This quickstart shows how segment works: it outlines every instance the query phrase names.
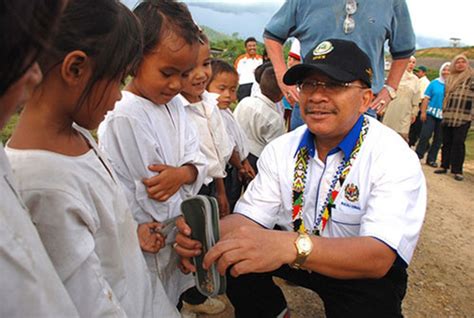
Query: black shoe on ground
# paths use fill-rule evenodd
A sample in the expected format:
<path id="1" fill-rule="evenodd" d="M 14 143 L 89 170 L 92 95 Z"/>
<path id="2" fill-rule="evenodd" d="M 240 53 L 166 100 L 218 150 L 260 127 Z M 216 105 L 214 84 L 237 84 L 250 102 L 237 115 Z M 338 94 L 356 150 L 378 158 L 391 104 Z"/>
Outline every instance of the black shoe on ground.
<path id="1" fill-rule="evenodd" d="M 454 179 L 457 181 L 463 181 L 464 179 L 463 175 L 461 174 L 455 174 Z"/>
<path id="2" fill-rule="evenodd" d="M 436 170 L 433 172 L 436 174 L 446 174 L 448 170 L 443 168 L 440 169 Z"/>
<path id="3" fill-rule="evenodd" d="M 438 166 L 436 162 L 426 162 L 426 165 L 431 166 L 429 167 L 437 168 Z"/>

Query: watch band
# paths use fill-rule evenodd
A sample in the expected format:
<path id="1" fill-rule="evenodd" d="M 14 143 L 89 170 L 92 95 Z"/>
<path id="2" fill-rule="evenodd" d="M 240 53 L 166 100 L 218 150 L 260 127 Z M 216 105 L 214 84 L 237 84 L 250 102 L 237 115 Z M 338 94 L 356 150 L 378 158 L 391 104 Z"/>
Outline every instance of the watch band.
<path id="1" fill-rule="evenodd" d="M 300 233 L 294 243 L 297 250 L 297 254 L 296 259 L 289 265 L 293 268 L 296 269 L 300 269 L 313 249 L 313 244 L 309 235 L 305 233 Z"/>
<path id="2" fill-rule="evenodd" d="M 392 100 L 396 98 L 396 90 L 391 86 L 387 84 L 386 83 L 383 87 L 387 89 L 388 92 L 390 97 Z"/>

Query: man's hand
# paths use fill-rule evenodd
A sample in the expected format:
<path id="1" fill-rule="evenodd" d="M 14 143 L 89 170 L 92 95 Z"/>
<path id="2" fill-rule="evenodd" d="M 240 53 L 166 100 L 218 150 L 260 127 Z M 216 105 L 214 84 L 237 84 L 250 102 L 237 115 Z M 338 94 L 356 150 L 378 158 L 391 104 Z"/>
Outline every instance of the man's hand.
<path id="1" fill-rule="evenodd" d="M 144 185 L 147 187 L 147 192 L 150 198 L 162 202 L 167 200 L 177 192 L 183 184 L 187 183 L 191 178 L 190 172 L 191 166 L 175 167 L 162 164 L 158 165 L 149 165 L 149 171 L 158 172 L 158 175 L 143 180 Z"/>
<path id="2" fill-rule="evenodd" d="M 196 268 L 192 262 L 190 258 L 200 255 L 202 252 L 202 247 L 200 242 L 190 238 L 191 232 L 191 228 L 187 224 L 183 216 L 177 219 L 176 224 L 178 231 L 176 238 L 176 241 L 173 246 L 176 252 L 181 258 L 181 262 L 179 266 L 183 273 L 194 272 L 196 271 Z"/>
<path id="3" fill-rule="evenodd" d="M 212 263 L 217 262 L 217 269 L 223 276 L 229 267 L 231 268 L 230 272 L 232 276 L 236 277 L 243 274 L 267 272 L 275 270 L 284 264 L 290 263 L 296 258 L 296 249 L 293 243 L 298 235 L 293 232 L 279 231 L 269 230 L 254 226 L 241 226 L 223 236 L 215 246 L 209 250 L 204 259 L 203 267 L 206 269 L 210 267 Z"/>
<path id="4" fill-rule="evenodd" d="M 425 122 L 427 120 L 427 116 L 426 112 L 421 112 L 420 116 L 420 120 L 423 122 Z"/>
<path id="5" fill-rule="evenodd" d="M 386 88 L 383 88 L 369 106 L 369 107 L 377 112 L 377 114 L 382 114 L 389 103 L 390 103 L 391 99 L 389 93 Z"/>
<path id="6" fill-rule="evenodd" d="M 161 228 L 161 224 L 158 222 L 152 222 L 148 223 L 139 224 L 138 227 L 137 232 L 140 245 L 141 249 L 146 252 L 153 253 L 157 253 L 160 249 L 164 247 L 165 243 L 165 238 L 159 231 Z"/>

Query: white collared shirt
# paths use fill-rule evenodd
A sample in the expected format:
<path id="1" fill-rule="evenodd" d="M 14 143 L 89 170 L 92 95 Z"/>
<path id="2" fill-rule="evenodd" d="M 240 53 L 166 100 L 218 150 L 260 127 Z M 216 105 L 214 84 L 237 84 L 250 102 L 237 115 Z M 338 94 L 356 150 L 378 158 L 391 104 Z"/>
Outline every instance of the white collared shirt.
<path id="1" fill-rule="evenodd" d="M 224 109 L 219 109 L 221 114 L 229 137 L 232 141 L 234 146 L 234 150 L 236 150 L 239 154 L 240 161 L 245 160 L 248 156 L 249 152 L 248 147 L 248 140 L 245 134 L 239 124 L 234 117 L 232 111 L 228 108 Z"/>
<path id="2" fill-rule="evenodd" d="M 285 127 L 283 117 L 279 111 L 278 106 L 267 97 L 262 94 L 257 94 L 256 96 L 246 97 L 239 103 L 234 111 L 234 116 L 241 127 L 246 134 L 249 142 L 249 152 L 258 158 L 265 146 L 271 141 L 285 133 Z"/>
<path id="3" fill-rule="evenodd" d="M 108 156 L 113 167 L 124 187 L 126 197 L 135 219 L 140 224 L 156 220 L 161 222 L 180 214 L 180 204 L 184 199 L 197 194 L 203 183 L 207 173 L 207 163 L 206 159 L 199 149 L 199 139 L 194 127 L 190 124 L 183 106 L 179 99 L 175 98 L 165 105 L 157 105 L 146 99 L 123 90 L 121 100 L 115 105 L 115 109 L 109 113 L 99 127 L 98 134 L 100 147 Z M 166 292 L 173 304 L 177 304 L 180 294 L 194 284 L 192 276 L 183 274 L 177 267 L 178 257 L 171 245 L 176 235 L 168 235 L 167 245 L 156 254 L 144 253 L 155 286 L 163 283 Z M 150 164 L 163 164 L 175 167 L 179 167 L 185 164 L 193 164 L 198 171 L 198 175 L 194 183 L 184 185 L 172 196 L 162 203 L 149 198 L 142 180 L 158 174 L 147 169 Z"/>
<path id="4" fill-rule="evenodd" d="M 426 188 L 425 179 L 416 154 L 407 145 L 400 136 L 374 119 L 369 118 L 370 128 L 356 160 L 339 193 L 328 224 L 322 235 L 326 237 L 345 237 L 368 236 L 374 237 L 384 242 L 398 253 L 401 258 L 408 264 L 412 257 L 420 232 L 426 208 Z M 235 211 L 246 216 L 265 227 L 272 229 L 276 223 L 288 230 L 292 230 L 292 190 L 296 150 L 307 127 L 304 125 L 272 142 L 265 148 L 258 161 L 259 172 L 235 207 Z M 309 161 L 306 185 L 304 193 L 303 218 L 306 228 L 312 230 L 315 222 L 316 211 L 321 211 L 333 178 L 343 158 L 342 151 L 328 156 L 325 164 L 316 156 Z M 348 192 L 352 189 L 352 197 Z"/>
<path id="5" fill-rule="evenodd" d="M 206 91 L 201 95 L 202 101 L 195 103 L 190 103 L 181 95 L 177 96 L 185 106 L 185 110 L 188 117 L 194 124 L 199 136 L 200 146 L 200 150 L 205 156 L 208 162 L 208 169 L 207 176 L 204 183 L 207 185 L 215 178 L 223 178 L 226 176 L 225 167 L 232 154 L 233 148 L 232 142 L 227 134 L 226 128 L 218 108 L 217 103 L 218 94 L 210 93 Z"/>

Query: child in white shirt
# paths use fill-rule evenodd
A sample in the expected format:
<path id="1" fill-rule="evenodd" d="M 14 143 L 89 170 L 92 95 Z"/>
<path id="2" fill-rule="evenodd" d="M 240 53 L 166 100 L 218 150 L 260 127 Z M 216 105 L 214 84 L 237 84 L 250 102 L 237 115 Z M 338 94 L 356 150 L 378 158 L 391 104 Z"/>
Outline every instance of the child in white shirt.
<path id="1" fill-rule="evenodd" d="M 184 4 L 172 1 L 144 1 L 133 11 L 140 21 L 144 32 L 144 53 L 135 75 L 125 88 L 122 100 L 116 104 L 115 110 L 108 113 L 98 132 L 100 146 L 109 156 L 113 167 L 125 189 L 126 198 L 130 205 L 135 219 L 139 224 L 139 237 L 145 258 L 152 275 L 153 283 L 157 286 L 162 282 L 170 301 L 176 306 L 182 292 L 195 285 L 192 276 L 183 274 L 179 269 L 179 258 L 172 246 L 175 236 L 174 230 L 166 238 L 164 232 L 158 244 L 151 244 L 155 235 L 159 236 L 162 223 L 180 215 L 180 205 L 184 198 L 197 194 L 202 185 L 207 170 L 205 157 L 200 153 L 198 136 L 188 120 L 182 103 L 175 97 L 181 90 L 183 81 L 195 65 L 199 43 L 199 31 Z"/>
<path id="2" fill-rule="evenodd" d="M 238 74 L 233 66 L 224 61 L 215 59 L 211 62 L 212 70 L 212 76 L 207 88 L 209 92 L 219 94 L 218 100 L 218 106 L 226 127 L 227 133 L 231 140 L 233 145 L 233 152 L 226 169 L 227 175 L 225 179 L 225 186 L 231 212 L 242 192 L 242 185 L 246 185 L 251 180 L 255 177 L 255 172 L 251 166 L 247 158 L 249 154 L 247 137 L 238 123 L 235 119 L 229 106 L 238 99 L 236 94 L 238 83 Z"/>

